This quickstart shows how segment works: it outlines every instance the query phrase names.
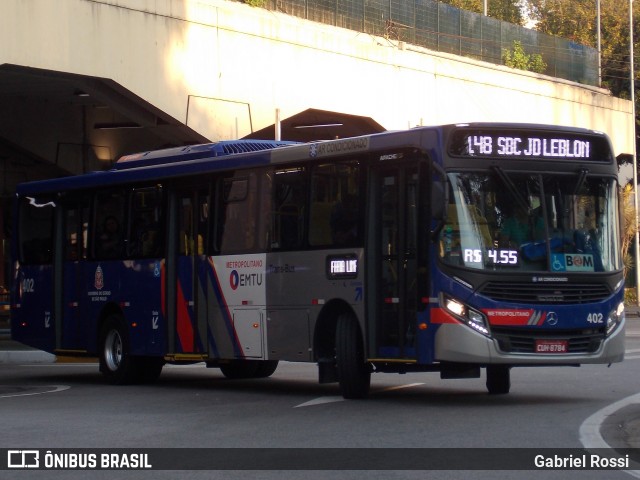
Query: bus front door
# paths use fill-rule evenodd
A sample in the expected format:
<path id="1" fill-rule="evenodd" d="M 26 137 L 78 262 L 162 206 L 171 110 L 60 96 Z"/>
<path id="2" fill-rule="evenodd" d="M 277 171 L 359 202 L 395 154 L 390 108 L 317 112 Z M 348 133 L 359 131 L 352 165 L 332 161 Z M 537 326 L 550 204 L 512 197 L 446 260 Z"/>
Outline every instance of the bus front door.
<path id="1" fill-rule="evenodd" d="M 387 166 L 381 165 L 377 172 L 376 179 L 375 197 L 371 203 L 377 207 L 372 210 L 373 221 L 372 234 L 375 239 L 373 251 L 376 258 L 374 264 L 378 266 L 372 281 L 376 284 L 373 311 L 373 323 L 369 324 L 372 343 L 369 353 L 371 358 L 416 359 L 416 316 L 418 309 L 419 286 L 421 282 L 419 271 L 426 272 L 424 264 L 420 270 L 417 263 L 427 256 L 418 249 L 426 248 L 421 236 L 418 215 L 425 210 L 420 205 L 420 193 L 424 197 L 421 178 L 426 170 L 423 164 L 415 163 L 407 163 L 399 165 Z"/>
<path id="2" fill-rule="evenodd" d="M 170 214 L 169 221 L 171 236 L 168 246 L 167 299 L 167 307 L 169 326 L 168 345 L 169 353 L 177 356 L 184 355 L 205 358 L 207 351 L 207 312 L 206 289 L 202 280 L 202 274 L 206 260 L 204 253 L 209 194 L 207 190 L 194 188 L 188 191 L 179 191 L 170 196 Z"/>

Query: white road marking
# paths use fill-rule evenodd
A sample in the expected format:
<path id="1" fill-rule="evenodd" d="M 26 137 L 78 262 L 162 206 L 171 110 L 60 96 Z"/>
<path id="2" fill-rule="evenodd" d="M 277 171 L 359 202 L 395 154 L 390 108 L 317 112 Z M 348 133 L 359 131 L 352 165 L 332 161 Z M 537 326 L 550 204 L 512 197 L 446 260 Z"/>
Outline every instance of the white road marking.
<path id="1" fill-rule="evenodd" d="M 323 396 L 295 406 L 292 408 L 297 408 L 304 407 L 320 405 L 331 403 L 340 402 L 346 400 L 341 396 Z M 408 384 L 388 387 L 371 393 L 376 393 L 392 391 L 424 385 L 424 383 L 411 383 L 413 384 Z"/>
<path id="2" fill-rule="evenodd" d="M 603 422 L 608 416 L 612 415 L 617 411 L 631 405 L 640 403 L 640 393 L 639 393 L 611 404 L 593 414 L 584 421 L 580 427 L 579 433 L 581 442 L 586 449 L 599 449 L 597 448 L 609 449 L 613 448 L 604 440 L 600 433 L 600 429 Z M 628 470 L 625 472 L 636 478 L 640 478 L 640 470 Z"/>
<path id="3" fill-rule="evenodd" d="M 296 406 L 294 408 L 306 407 L 324 404 L 344 401 L 345 399 L 341 396 L 327 396 L 321 397 L 315 399 Z"/>
<path id="4" fill-rule="evenodd" d="M 378 391 L 382 392 L 391 391 L 414 387 L 424 385 L 424 383 L 414 383 L 410 384 L 389 387 Z"/>
<path id="5" fill-rule="evenodd" d="M 26 392 L 3 395 L 0 395 L 0 398 L 5 398 L 26 396 L 43 395 L 41 394 L 55 393 L 66 390 L 70 389 L 72 387 L 65 385 L 50 385 L 46 386 L 34 386 L 34 388 L 52 388 L 52 390 L 43 391 L 35 392 Z M 14 385 L 10 387 L 15 387 Z"/>

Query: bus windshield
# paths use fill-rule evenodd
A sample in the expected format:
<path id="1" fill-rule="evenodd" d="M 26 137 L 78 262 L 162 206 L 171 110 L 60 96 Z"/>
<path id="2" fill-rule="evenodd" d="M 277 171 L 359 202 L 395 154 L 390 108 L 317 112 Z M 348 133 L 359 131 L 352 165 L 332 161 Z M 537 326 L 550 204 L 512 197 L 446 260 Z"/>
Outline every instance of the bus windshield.
<path id="1" fill-rule="evenodd" d="M 619 221 L 617 213 L 617 182 L 614 178 L 589 176 L 587 171 L 569 175 L 507 172 L 497 167 L 488 172 L 449 173 L 451 190 L 446 223 L 440 234 L 439 256 L 446 264 L 484 270 L 550 272 L 611 272 L 621 268 L 619 245 Z"/>

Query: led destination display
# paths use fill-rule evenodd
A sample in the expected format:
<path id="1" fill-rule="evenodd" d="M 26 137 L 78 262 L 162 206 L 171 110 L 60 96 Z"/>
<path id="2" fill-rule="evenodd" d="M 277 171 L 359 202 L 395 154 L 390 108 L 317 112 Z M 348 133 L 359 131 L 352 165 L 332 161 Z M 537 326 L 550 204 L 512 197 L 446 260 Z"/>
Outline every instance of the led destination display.
<path id="1" fill-rule="evenodd" d="M 477 129 L 455 131 L 449 147 L 449 155 L 456 156 L 482 158 L 546 159 L 553 160 L 572 160 L 598 162 L 611 162 L 609 143 L 604 136 L 572 133 L 563 133 L 538 131 L 516 130 L 497 131 Z"/>

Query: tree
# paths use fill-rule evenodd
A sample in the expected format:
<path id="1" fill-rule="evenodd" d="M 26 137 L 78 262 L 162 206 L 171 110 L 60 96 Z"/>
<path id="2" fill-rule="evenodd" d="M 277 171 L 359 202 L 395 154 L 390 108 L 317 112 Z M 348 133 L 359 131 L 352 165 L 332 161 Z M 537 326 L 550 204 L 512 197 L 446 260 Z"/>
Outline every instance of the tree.
<path id="1" fill-rule="evenodd" d="M 635 233 L 637 229 L 635 211 L 634 199 L 635 192 L 633 188 L 633 182 L 630 181 L 621 188 L 622 203 L 622 212 L 624 220 L 622 234 L 622 245 L 621 250 L 623 262 L 623 275 L 626 279 L 628 273 L 634 266 L 634 262 L 632 254 L 629 250 L 633 250 L 632 245 L 635 238 Z M 638 299 L 626 299 L 631 303 L 636 303 Z"/>
<path id="2" fill-rule="evenodd" d="M 623 98 L 629 98 L 629 79 L 630 75 L 629 64 L 629 17 L 628 2 L 621 0 L 601 0 L 601 53 L 603 86 L 611 90 L 614 95 Z M 539 31 L 552 35 L 571 39 L 579 43 L 593 47 L 597 47 L 597 23 L 596 0 L 524 0 L 526 9 L 531 20 L 535 21 L 535 28 Z M 634 25 L 640 18 L 640 12 L 637 8 L 634 12 Z"/>
<path id="3" fill-rule="evenodd" d="M 488 0 L 488 16 L 511 23 L 523 26 L 526 20 L 523 14 L 521 6 L 521 0 Z M 483 13 L 484 0 L 440 0 L 443 2 L 464 10 L 472 11 L 478 13 Z"/>
<path id="4" fill-rule="evenodd" d="M 526 0 L 530 18 L 536 21 L 536 29 L 545 33 L 571 39 L 579 43 L 593 46 L 596 18 L 596 5 L 595 0 Z"/>

